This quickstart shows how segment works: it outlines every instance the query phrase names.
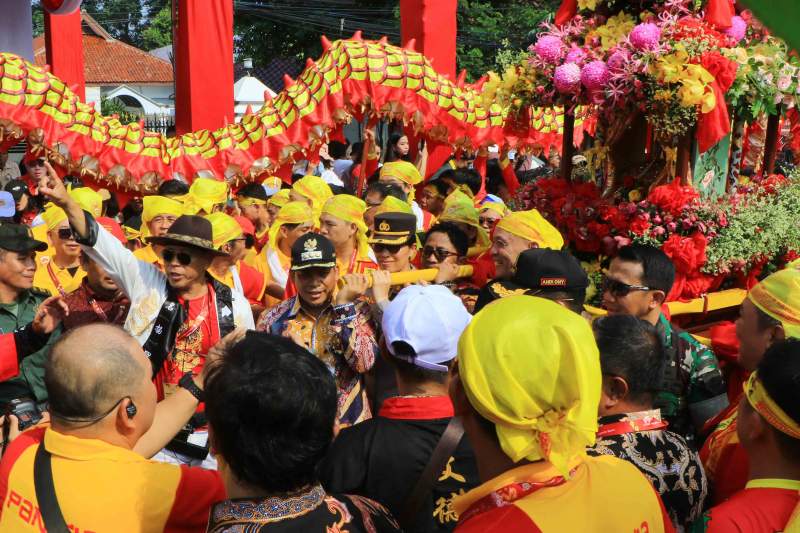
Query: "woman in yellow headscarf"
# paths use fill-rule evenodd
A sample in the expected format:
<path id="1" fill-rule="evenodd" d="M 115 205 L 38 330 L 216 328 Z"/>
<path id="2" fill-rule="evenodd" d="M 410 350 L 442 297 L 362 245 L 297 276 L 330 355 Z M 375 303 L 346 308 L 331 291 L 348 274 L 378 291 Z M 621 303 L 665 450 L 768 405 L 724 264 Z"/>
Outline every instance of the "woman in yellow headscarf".
<path id="1" fill-rule="evenodd" d="M 47 290 L 54 296 L 59 295 L 63 296 L 77 289 L 85 276 L 85 272 L 80 265 L 81 249 L 75 240 L 63 209 L 49 203 L 41 217 L 44 223 L 38 227 L 46 230 L 47 241 L 51 246 L 45 251 L 37 254 L 36 259 L 37 265 L 33 281 L 35 287 Z"/>
<path id="2" fill-rule="evenodd" d="M 564 247 L 564 240 L 559 231 L 551 224 L 535 209 L 511 212 L 496 224 L 492 237 L 491 255 L 495 265 L 495 277 L 505 279 L 511 277 L 520 253 L 528 248 L 545 248 L 559 250 Z"/>
<path id="3" fill-rule="evenodd" d="M 415 165 L 406 161 L 400 160 L 385 163 L 381 168 L 379 176 L 379 181 L 385 183 L 397 185 L 407 194 L 408 200 L 417 219 L 417 231 L 426 231 L 434 224 L 434 219 L 432 215 L 421 208 L 414 199 L 415 195 L 415 187 L 423 181 L 423 177 Z"/>
<path id="4" fill-rule="evenodd" d="M 371 256 L 371 250 L 367 241 L 367 226 L 364 220 L 364 213 L 366 209 L 366 202 L 352 195 L 341 194 L 330 198 L 323 207 L 320 219 L 320 233 L 328 238 L 335 247 L 340 276 L 352 273 L 363 273 L 368 270 L 373 270 L 377 268 L 374 260 Z"/>
<path id="5" fill-rule="evenodd" d="M 330 186 L 320 177 L 311 175 L 306 175 L 293 184 L 290 194 L 291 201 L 307 202 L 312 209 L 315 219 L 319 219 L 324 203 L 333 196 Z"/>
<path id="6" fill-rule="evenodd" d="M 141 234 L 142 239 L 151 236 L 162 236 L 167 233 L 172 224 L 184 213 L 184 205 L 181 201 L 163 196 L 153 195 L 143 197 L 143 204 Z M 163 270 L 162 259 L 160 255 L 162 247 L 158 245 L 149 244 L 135 251 L 134 255 L 138 260 L 153 264 Z"/>
<path id="7" fill-rule="evenodd" d="M 588 457 L 585 448 L 594 444 L 602 381 L 598 350 L 590 326 L 581 316 L 552 301 L 521 294 L 498 300 L 477 313 L 460 338 L 456 365 L 452 372 L 450 394 L 470 441 L 475 445 L 478 470 L 484 484 L 453 500 L 453 508 L 458 515 L 459 531 L 470 533 L 486 530 L 487 523 L 496 531 L 633 531 L 647 523 L 650 533 L 672 531 L 672 524 L 651 484 L 633 464 L 610 456 Z"/>
<path id="8" fill-rule="evenodd" d="M 211 178 L 206 178 L 198 177 L 192 183 L 188 193 L 181 198 L 184 204 L 184 209 L 186 214 L 195 214 L 206 215 L 214 212 L 223 210 L 228 198 L 228 193 L 229 189 L 227 183 L 223 181 Z"/>

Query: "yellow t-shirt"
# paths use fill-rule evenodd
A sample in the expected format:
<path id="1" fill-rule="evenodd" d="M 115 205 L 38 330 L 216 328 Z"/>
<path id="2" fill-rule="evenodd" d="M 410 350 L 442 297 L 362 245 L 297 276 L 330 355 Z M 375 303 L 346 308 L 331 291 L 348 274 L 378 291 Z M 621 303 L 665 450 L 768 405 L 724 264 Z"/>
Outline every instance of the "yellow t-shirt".
<path id="1" fill-rule="evenodd" d="M 41 255 L 37 257 L 37 266 L 33 282 L 35 287 L 48 291 L 52 295 L 67 294 L 77 289 L 86 275 L 85 271 L 79 266 L 76 268 L 74 275 L 65 268 L 61 268 L 55 263 L 53 255 Z"/>
<path id="2" fill-rule="evenodd" d="M 274 278 L 267 262 L 266 255 L 268 248 L 265 247 L 258 255 L 257 259 L 254 266 L 257 270 L 264 273 L 266 281 L 265 282 L 265 287 L 266 287 L 275 282 Z M 284 255 L 278 248 L 277 253 L 281 266 L 288 272 L 291 266 L 291 257 Z M 267 309 L 273 307 L 282 301 L 267 294 L 265 296 L 265 305 Z"/>

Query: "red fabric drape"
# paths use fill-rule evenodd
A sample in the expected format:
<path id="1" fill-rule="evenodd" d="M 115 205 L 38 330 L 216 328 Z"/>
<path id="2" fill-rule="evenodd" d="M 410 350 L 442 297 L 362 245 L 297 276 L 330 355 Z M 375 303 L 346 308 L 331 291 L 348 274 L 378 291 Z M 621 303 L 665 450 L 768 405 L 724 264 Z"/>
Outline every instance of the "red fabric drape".
<path id="1" fill-rule="evenodd" d="M 711 52 L 703 55 L 701 61 L 702 65 L 716 79 L 712 84 L 712 88 L 716 97 L 716 106 L 711 112 L 701 115 L 697 129 L 698 148 L 700 153 L 704 153 L 716 144 L 731 131 L 731 121 L 725 99 L 725 94 L 735 79 L 738 64 L 724 57 L 717 52 Z"/>
<path id="2" fill-rule="evenodd" d="M 45 12 L 45 33 L 46 59 L 51 68 L 51 72 L 67 84 L 81 100 L 85 100 L 85 87 L 84 58 L 81 23 L 81 14 L 78 9 L 69 14 L 58 15 Z"/>
<path id="3" fill-rule="evenodd" d="M 732 18 L 735 14 L 735 6 L 731 0 L 709 0 L 706 7 L 706 11 L 705 20 L 714 26 L 718 29 L 727 29 L 731 27 L 732 23 Z"/>
<path id="4" fill-rule="evenodd" d="M 577 14 L 578 7 L 577 0 L 563 0 L 555 16 L 555 25 L 560 26 L 566 24 Z"/>

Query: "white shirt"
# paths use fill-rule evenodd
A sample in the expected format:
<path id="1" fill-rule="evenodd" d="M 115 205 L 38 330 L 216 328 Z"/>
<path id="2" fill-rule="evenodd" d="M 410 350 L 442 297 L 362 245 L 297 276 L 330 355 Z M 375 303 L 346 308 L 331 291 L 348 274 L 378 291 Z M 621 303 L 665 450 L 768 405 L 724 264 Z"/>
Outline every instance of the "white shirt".
<path id="1" fill-rule="evenodd" d="M 98 237 L 94 247 L 82 246 L 84 252 L 106 270 L 131 301 L 131 306 L 124 327 L 142 346 L 149 337 L 157 317 L 167 297 L 167 279 L 164 273 L 152 264 L 137 260 L 131 251 L 124 247 L 121 242 L 98 224 Z M 232 311 L 236 327 L 255 328 L 252 312 L 249 304 L 245 297 L 237 291 L 232 291 Z M 224 314 L 226 307 L 219 311 Z"/>
<path id="2" fill-rule="evenodd" d="M 18 164 L 14 162 L 9 158 L 6 163 L 4 168 L 0 169 L 0 188 L 4 188 L 7 183 L 13 179 L 16 179 L 20 177 L 20 173 Z"/>

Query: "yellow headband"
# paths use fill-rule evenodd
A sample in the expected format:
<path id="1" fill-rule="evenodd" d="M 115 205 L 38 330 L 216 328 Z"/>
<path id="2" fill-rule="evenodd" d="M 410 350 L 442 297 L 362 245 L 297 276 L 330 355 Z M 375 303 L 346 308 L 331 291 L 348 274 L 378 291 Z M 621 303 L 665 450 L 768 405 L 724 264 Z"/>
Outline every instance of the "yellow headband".
<path id="1" fill-rule="evenodd" d="M 130 241 L 142 238 L 141 230 L 136 229 L 128 226 L 122 225 L 122 229 L 126 238 L 126 240 Z"/>
<path id="2" fill-rule="evenodd" d="M 73 188 L 69 192 L 70 195 L 83 210 L 88 212 L 96 218 L 101 216 L 103 199 L 101 195 L 88 187 Z"/>
<path id="3" fill-rule="evenodd" d="M 790 266 L 783 270 L 773 273 L 753 287 L 748 294 L 750 301 L 760 310 L 781 323 L 787 337 L 800 338 L 800 270 Z"/>
<path id="4" fill-rule="evenodd" d="M 219 249 L 225 244 L 235 239 L 242 237 L 243 233 L 242 229 L 238 222 L 232 217 L 224 213 L 217 212 L 204 216 L 212 224 L 212 236 L 214 248 Z"/>
<path id="5" fill-rule="evenodd" d="M 502 450 L 513 462 L 547 460 L 563 475 L 568 475 L 570 461 L 585 453 L 586 447 L 594 444 L 597 427 L 597 413 L 602 381 L 598 350 L 590 327 L 584 318 L 551 301 L 526 295 L 514 295 L 494 302 L 475 316 L 460 338 L 458 350 L 458 372 L 469 402 L 480 415 L 494 424 Z"/>
<path id="6" fill-rule="evenodd" d="M 242 207 L 248 207 L 254 205 L 267 205 L 267 201 L 261 199 L 246 197 L 237 198 L 237 203 Z"/>
<path id="7" fill-rule="evenodd" d="M 390 162 L 385 163 L 381 168 L 379 176 L 382 178 L 387 177 L 394 177 L 404 182 L 409 185 L 414 186 L 423 181 L 423 178 L 416 166 L 409 162 L 401 160 Z"/>
<path id="8" fill-rule="evenodd" d="M 358 255 L 365 258 L 369 253 L 369 246 L 367 240 L 367 233 L 368 229 L 364 220 L 363 216 L 366 209 L 366 203 L 362 200 L 354 196 L 345 194 L 341 194 L 331 198 L 323 205 L 322 214 L 327 214 L 337 218 L 345 222 L 355 224 L 357 228 L 356 236 L 358 244 Z"/>
<path id="9" fill-rule="evenodd" d="M 47 205 L 41 216 L 49 232 L 55 229 L 63 222 L 67 220 L 67 216 L 63 209 L 51 203 Z"/>
<path id="10" fill-rule="evenodd" d="M 752 408 L 756 411 L 773 427 L 783 433 L 795 439 L 800 439 L 800 424 L 785 413 L 781 407 L 774 402 L 757 376 L 758 371 L 754 371 L 744 386 L 744 392 Z"/>
<path id="11" fill-rule="evenodd" d="M 290 189 L 281 189 L 268 200 L 267 205 L 273 205 L 278 207 L 282 207 L 287 204 L 290 200 Z"/>
<path id="12" fill-rule="evenodd" d="M 480 208 L 480 212 L 489 210 L 494 212 L 504 217 L 507 213 L 509 211 L 505 205 L 498 202 L 484 202 Z"/>
<path id="13" fill-rule="evenodd" d="M 315 219 L 311 208 L 306 204 L 302 202 L 289 202 L 280 209 L 268 232 L 268 245 L 272 248 L 277 251 L 278 247 L 277 238 L 281 227 L 285 224 L 302 224 L 306 223 L 313 224 Z"/>
<path id="14" fill-rule="evenodd" d="M 410 204 L 399 199 L 393 196 L 387 196 L 377 208 L 374 214 L 376 215 L 389 212 L 396 212 L 410 214 L 414 214 L 413 210 Z"/>
<path id="15" fill-rule="evenodd" d="M 528 241 L 537 243 L 539 247 L 560 250 L 564 245 L 564 241 L 562 236 L 559 231 L 546 220 L 542 216 L 535 208 L 529 211 L 524 211 L 512 212 L 499 221 L 496 227 Z"/>
<path id="16" fill-rule="evenodd" d="M 333 194 L 328 184 L 321 177 L 310 175 L 306 175 L 293 184 L 292 190 L 296 193 L 310 200 L 312 204 L 312 209 L 317 219 L 321 213 L 322 208 L 325 202 L 333 196 Z"/>

